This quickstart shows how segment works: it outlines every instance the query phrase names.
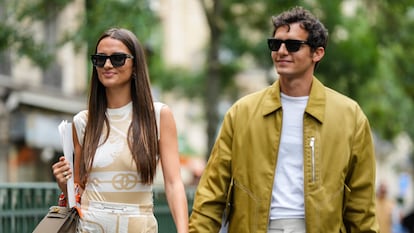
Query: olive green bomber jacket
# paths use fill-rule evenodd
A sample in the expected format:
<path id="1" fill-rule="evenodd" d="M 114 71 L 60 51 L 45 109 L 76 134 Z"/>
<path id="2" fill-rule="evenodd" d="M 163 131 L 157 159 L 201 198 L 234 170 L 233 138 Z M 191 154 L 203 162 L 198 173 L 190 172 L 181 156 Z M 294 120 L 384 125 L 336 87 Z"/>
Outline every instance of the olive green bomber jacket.
<path id="1" fill-rule="evenodd" d="M 326 87 L 314 77 L 308 103 L 305 111 L 303 128 L 304 152 L 304 193 L 306 228 L 307 233 L 360 232 L 378 232 L 378 226 L 375 215 L 375 160 L 372 137 L 368 120 L 356 102 Z M 282 126 L 282 112 L 279 83 L 277 80 L 272 86 L 242 98 L 231 107 L 226 115 L 209 160 L 197 189 L 190 219 L 190 233 L 208 233 L 219 232 L 225 207 L 230 205 L 228 217 L 229 223 L 229 233 L 267 233 L 269 214 L 280 137 Z"/>

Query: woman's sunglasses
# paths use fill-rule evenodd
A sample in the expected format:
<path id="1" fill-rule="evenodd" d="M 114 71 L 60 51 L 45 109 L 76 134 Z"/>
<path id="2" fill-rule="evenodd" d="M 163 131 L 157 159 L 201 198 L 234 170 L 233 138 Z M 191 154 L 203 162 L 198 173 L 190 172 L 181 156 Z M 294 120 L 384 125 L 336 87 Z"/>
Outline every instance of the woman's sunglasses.
<path id="1" fill-rule="evenodd" d="M 120 53 L 118 54 L 114 54 L 109 56 L 100 54 L 97 54 L 91 55 L 91 59 L 93 66 L 98 67 L 104 67 L 105 64 L 108 58 L 109 58 L 111 63 L 113 67 L 119 67 L 124 65 L 127 58 L 133 59 L 134 58 L 132 55 Z"/>
<path id="2" fill-rule="evenodd" d="M 303 44 L 310 44 L 306 41 L 296 40 L 289 39 L 287 40 L 283 40 L 272 38 L 270 38 L 266 41 L 268 42 L 268 46 L 271 51 L 279 51 L 280 47 L 281 47 L 282 43 L 286 45 L 285 46 L 288 52 L 296 52 L 300 49 Z"/>

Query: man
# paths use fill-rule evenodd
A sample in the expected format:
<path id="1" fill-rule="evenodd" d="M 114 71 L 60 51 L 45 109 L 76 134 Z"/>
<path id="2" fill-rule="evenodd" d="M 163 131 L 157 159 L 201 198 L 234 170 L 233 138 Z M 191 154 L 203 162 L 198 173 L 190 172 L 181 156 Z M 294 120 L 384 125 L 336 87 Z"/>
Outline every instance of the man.
<path id="1" fill-rule="evenodd" d="M 270 87 L 242 98 L 233 105 L 226 114 L 219 134 L 207 166 L 202 176 L 196 192 L 189 227 L 191 233 L 208 233 L 219 232 L 223 220 L 228 227 L 228 232 L 235 233 L 253 232 L 258 233 L 293 232 L 298 233 L 379 232 L 375 214 L 375 160 L 372 137 L 368 120 L 356 102 L 324 86 L 313 75 L 316 66 L 324 56 L 327 43 L 328 32 L 315 16 L 301 7 L 296 7 L 273 18 L 274 31 L 273 36 L 268 42 L 272 57 L 279 79 Z"/>
<path id="2" fill-rule="evenodd" d="M 395 209 L 396 211 L 396 206 L 394 202 L 388 196 L 388 188 L 386 184 L 382 182 L 381 182 L 377 190 L 376 195 L 376 214 L 381 232 L 382 233 L 392 233 L 393 221 L 393 213 Z M 398 219 L 399 221 L 399 217 L 398 215 Z"/>

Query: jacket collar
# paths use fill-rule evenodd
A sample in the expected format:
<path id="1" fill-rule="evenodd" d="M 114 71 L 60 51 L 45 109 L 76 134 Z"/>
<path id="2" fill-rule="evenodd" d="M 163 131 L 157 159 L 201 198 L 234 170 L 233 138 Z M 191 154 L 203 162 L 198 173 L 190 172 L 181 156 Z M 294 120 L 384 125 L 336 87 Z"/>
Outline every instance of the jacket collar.
<path id="1" fill-rule="evenodd" d="M 281 107 L 280 91 L 280 87 L 279 80 L 276 80 L 265 92 L 264 100 L 263 103 L 262 114 L 265 116 L 274 112 L 280 109 Z"/>
<path id="2" fill-rule="evenodd" d="M 326 102 L 326 98 L 325 87 L 318 79 L 314 77 L 313 80 L 310 94 L 309 99 L 305 112 L 309 114 L 315 118 L 320 122 L 323 123 L 324 119 Z"/>
<path id="3" fill-rule="evenodd" d="M 310 94 L 308 103 L 305 112 L 312 116 L 322 123 L 324 119 L 325 105 L 326 102 L 325 87 L 316 77 L 313 77 L 313 80 Z M 281 109 L 280 89 L 280 85 L 279 80 L 276 80 L 267 90 L 264 98 L 262 114 L 265 116 L 278 110 Z"/>

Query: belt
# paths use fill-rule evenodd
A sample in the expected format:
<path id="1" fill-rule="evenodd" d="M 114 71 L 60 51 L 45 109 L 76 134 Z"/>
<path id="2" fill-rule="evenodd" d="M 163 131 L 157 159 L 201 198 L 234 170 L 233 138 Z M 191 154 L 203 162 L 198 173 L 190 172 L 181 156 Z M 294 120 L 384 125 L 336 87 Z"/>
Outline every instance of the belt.
<path id="1" fill-rule="evenodd" d="M 283 232 L 287 232 L 304 233 L 306 232 L 306 226 L 305 219 L 299 218 L 301 219 L 274 219 L 269 221 L 269 230 L 283 230 Z"/>
<path id="2" fill-rule="evenodd" d="M 153 214 L 153 206 L 151 205 L 140 205 L 121 203 L 108 202 L 90 201 L 89 204 L 89 208 L 88 208 L 90 211 L 94 209 L 97 210 L 105 211 L 115 213 L 136 214 L 145 214 L 143 213 Z"/>

